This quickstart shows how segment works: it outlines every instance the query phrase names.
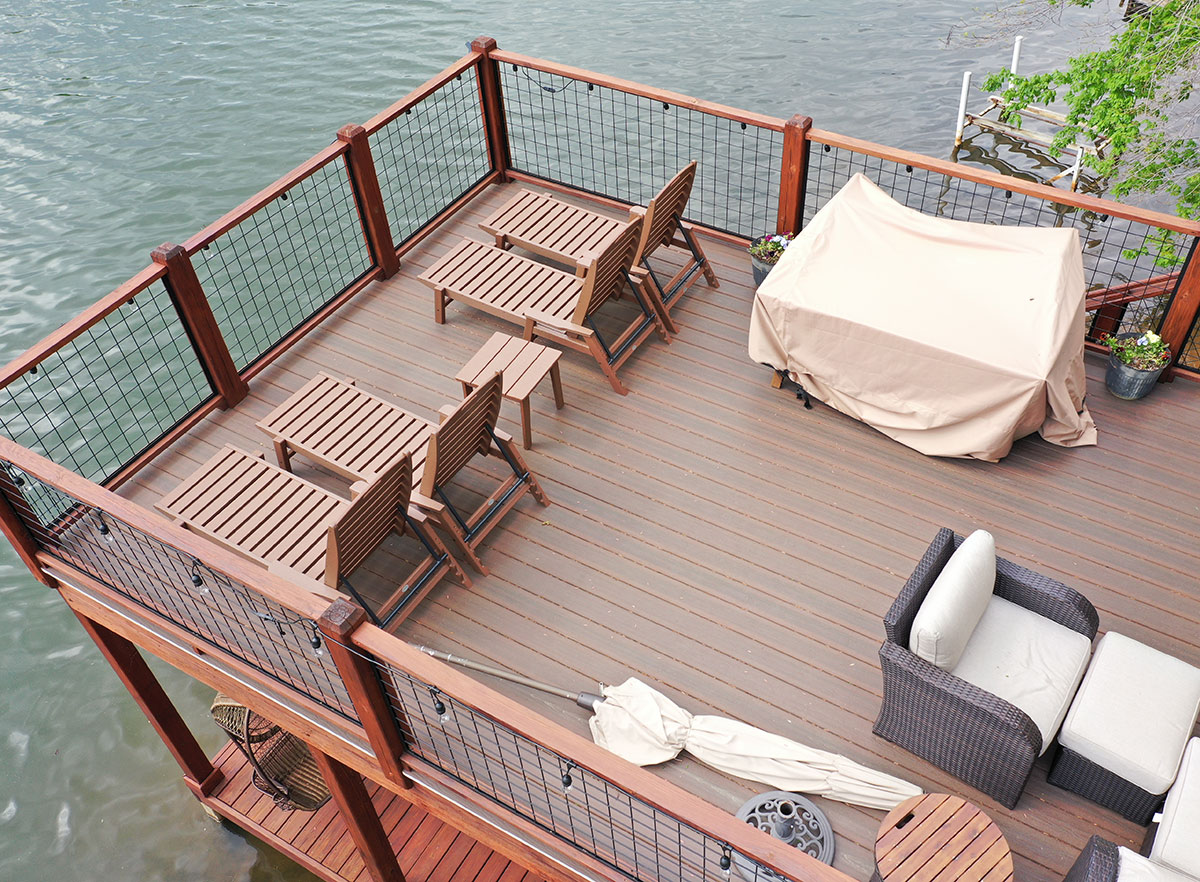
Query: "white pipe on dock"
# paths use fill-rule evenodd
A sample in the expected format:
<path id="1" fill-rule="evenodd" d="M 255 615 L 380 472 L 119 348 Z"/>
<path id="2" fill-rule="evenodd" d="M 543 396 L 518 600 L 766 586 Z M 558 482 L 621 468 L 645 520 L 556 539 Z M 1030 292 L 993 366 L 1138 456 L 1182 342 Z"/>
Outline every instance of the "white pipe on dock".
<path id="1" fill-rule="evenodd" d="M 972 75 L 971 71 L 964 71 L 958 111 L 957 124 L 954 143 L 955 148 L 959 147 L 962 143 L 966 119 L 966 109 Z"/>
<path id="2" fill-rule="evenodd" d="M 1018 35 L 1015 39 L 1012 57 L 1009 70 L 1014 77 L 1018 74 L 1018 68 L 1021 48 L 1023 37 Z M 1013 82 L 1010 77 L 1009 83 Z"/>

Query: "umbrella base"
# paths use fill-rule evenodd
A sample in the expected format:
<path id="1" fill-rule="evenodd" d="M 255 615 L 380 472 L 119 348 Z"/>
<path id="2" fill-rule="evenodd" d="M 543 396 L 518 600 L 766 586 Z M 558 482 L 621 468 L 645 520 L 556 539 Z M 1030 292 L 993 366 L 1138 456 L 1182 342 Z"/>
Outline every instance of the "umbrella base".
<path id="1" fill-rule="evenodd" d="M 783 791 L 770 791 L 752 797 L 735 813 L 737 817 L 790 845 L 829 865 L 834 862 L 835 840 L 831 825 L 824 813 L 810 800 L 800 794 Z M 761 880 L 764 875 L 763 868 L 753 864 L 735 852 L 734 861 L 743 877 L 748 880 Z M 769 870 L 764 874 L 770 878 L 781 879 Z"/>

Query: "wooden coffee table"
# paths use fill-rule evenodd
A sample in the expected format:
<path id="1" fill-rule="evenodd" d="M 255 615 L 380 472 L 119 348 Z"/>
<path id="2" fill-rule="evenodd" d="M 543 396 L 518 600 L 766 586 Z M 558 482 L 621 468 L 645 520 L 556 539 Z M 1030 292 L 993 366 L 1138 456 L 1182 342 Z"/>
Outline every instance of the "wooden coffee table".
<path id="1" fill-rule="evenodd" d="M 1013 879 L 1013 865 L 1010 847 L 996 824 L 978 808 L 959 797 L 932 792 L 908 799 L 888 814 L 880 828 L 875 845 L 876 871 L 872 878 L 876 882 L 1009 882 Z"/>
<path id="2" fill-rule="evenodd" d="M 462 384 L 464 397 L 477 385 L 487 380 L 497 371 L 501 371 L 503 376 L 502 394 L 506 398 L 517 402 L 520 406 L 523 448 L 531 450 L 530 399 L 533 389 L 550 373 L 556 409 L 562 409 L 564 402 L 558 361 L 561 356 L 560 351 L 535 342 L 525 341 L 497 331 L 454 377 Z"/>

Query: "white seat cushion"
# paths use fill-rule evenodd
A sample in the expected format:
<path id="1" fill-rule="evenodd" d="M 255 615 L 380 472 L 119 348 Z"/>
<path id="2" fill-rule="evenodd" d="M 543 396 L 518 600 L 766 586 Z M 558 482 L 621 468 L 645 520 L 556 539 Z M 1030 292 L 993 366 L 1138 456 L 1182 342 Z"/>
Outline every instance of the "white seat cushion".
<path id="1" fill-rule="evenodd" d="M 977 530 L 968 537 L 952 555 L 931 587 L 915 617 L 910 631 L 909 648 L 914 654 L 948 671 L 955 667 L 991 597 L 996 579 L 994 538 L 987 531 Z"/>
<path id="2" fill-rule="evenodd" d="M 993 595 L 953 674 L 1010 703 L 1026 713 L 1042 733 L 1042 753 L 1047 749 L 1060 725 L 1087 666 L 1092 643 L 1085 635 L 1002 598 Z"/>
<path id="3" fill-rule="evenodd" d="M 1197 882 L 1194 878 L 1180 873 L 1170 868 L 1158 864 L 1121 845 L 1118 849 L 1118 867 L 1117 878 L 1118 882 Z"/>
<path id="4" fill-rule="evenodd" d="M 1200 879 L 1200 738 L 1192 738 L 1188 743 L 1175 781 L 1168 792 L 1159 825 L 1150 854 L 1152 860 Z"/>
<path id="5" fill-rule="evenodd" d="M 1099 642 L 1090 667 L 1063 724 L 1058 742 L 1151 794 L 1164 793 L 1174 781 L 1182 755 L 1200 712 L 1200 669 L 1113 631 L 1106 633 Z"/>

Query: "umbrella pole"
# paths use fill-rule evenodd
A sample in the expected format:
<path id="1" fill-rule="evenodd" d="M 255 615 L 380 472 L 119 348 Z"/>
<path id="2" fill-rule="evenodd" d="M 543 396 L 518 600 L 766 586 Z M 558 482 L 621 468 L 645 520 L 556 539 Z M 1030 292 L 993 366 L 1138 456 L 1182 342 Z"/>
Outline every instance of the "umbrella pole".
<path id="1" fill-rule="evenodd" d="M 556 686 L 532 679 L 516 672 L 474 661 L 422 645 L 413 645 L 415 649 L 439 660 L 541 691 L 555 696 L 573 701 L 580 706 L 590 710 L 594 709 L 596 704 L 604 701 L 602 696 L 586 692 L 574 693 Z"/>

